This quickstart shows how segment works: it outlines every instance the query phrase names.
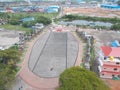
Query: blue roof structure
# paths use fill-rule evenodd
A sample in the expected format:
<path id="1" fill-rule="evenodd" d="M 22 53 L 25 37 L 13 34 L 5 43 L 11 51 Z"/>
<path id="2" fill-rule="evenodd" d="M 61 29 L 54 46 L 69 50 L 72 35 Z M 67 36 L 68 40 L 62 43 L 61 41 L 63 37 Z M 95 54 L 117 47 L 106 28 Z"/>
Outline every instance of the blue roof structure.
<path id="1" fill-rule="evenodd" d="M 47 13 L 51 13 L 58 12 L 60 7 L 58 6 L 49 6 L 45 8 L 45 10 Z"/>
<path id="2" fill-rule="evenodd" d="M 47 13 L 51 13 L 58 12 L 58 9 L 47 9 L 46 11 Z"/>
<path id="3" fill-rule="evenodd" d="M 114 9 L 120 9 L 120 6 L 119 5 L 115 5 L 105 4 L 101 4 L 101 7 L 105 8 Z"/>
<path id="4" fill-rule="evenodd" d="M 34 17 L 27 17 L 22 19 L 19 21 L 25 22 L 30 21 L 34 21 L 35 20 Z"/>
<path id="5" fill-rule="evenodd" d="M 119 41 L 115 40 L 116 41 L 111 42 L 111 46 L 114 47 L 120 47 Z"/>
<path id="6" fill-rule="evenodd" d="M 59 9 L 60 7 L 56 5 L 52 6 L 48 6 L 48 8 L 55 8 Z"/>

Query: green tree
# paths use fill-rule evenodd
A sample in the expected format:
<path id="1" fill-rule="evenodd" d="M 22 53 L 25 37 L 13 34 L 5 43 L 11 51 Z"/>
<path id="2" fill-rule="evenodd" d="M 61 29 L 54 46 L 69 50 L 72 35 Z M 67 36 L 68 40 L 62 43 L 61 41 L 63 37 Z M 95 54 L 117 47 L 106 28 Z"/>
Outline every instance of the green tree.
<path id="1" fill-rule="evenodd" d="M 14 81 L 16 72 L 15 69 L 12 68 L 12 65 L 10 65 L 0 64 L 0 90 L 7 90 L 7 88 L 11 86 L 13 81 Z"/>
<path id="2" fill-rule="evenodd" d="M 116 30 L 116 31 L 120 30 L 120 23 L 116 23 L 118 24 L 113 24 L 111 28 L 111 30 Z"/>
<path id="3" fill-rule="evenodd" d="M 34 21 L 26 21 L 28 22 L 23 22 L 22 25 L 24 27 L 33 27 L 31 26 L 35 25 L 36 22 Z"/>
<path id="4" fill-rule="evenodd" d="M 43 16 L 39 16 L 37 19 L 38 24 L 39 23 L 44 23 L 42 24 L 47 25 L 51 23 L 52 22 L 51 19 L 48 18 Z"/>
<path id="5" fill-rule="evenodd" d="M 7 13 L 1 13 L 0 11 L 0 18 L 6 19 L 10 18 L 9 14 Z"/>
<path id="6" fill-rule="evenodd" d="M 98 78 L 96 74 L 90 71 L 83 68 L 77 67 L 73 67 L 69 69 L 66 69 L 60 76 L 60 88 L 59 86 L 58 90 L 110 90 L 108 86 L 101 80 Z"/>
<path id="7" fill-rule="evenodd" d="M 9 19 L 9 23 L 12 25 L 16 25 L 20 24 L 19 20 L 15 19 L 11 19 L 10 21 Z"/>
<path id="8" fill-rule="evenodd" d="M 66 15 L 61 18 L 62 19 L 66 21 L 77 20 L 82 20 L 93 21 L 97 21 L 106 22 L 115 23 L 119 23 L 120 21 L 120 19 L 115 17 L 116 18 L 102 18 L 104 17 L 100 18 L 102 17 L 97 17 L 85 16 L 71 15 Z"/>
<path id="9" fill-rule="evenodd" d="M 15 66 L 16 62 L 20 60 L 20 54 L 21 56 L 20 52 L 19 52 L 16 50 L 11 49 L 7 49 L 7 50 L 0 51 L 0 62 L 4 64 L 9 64 L 12 60 Z"/>
<path id="10" fill-rule="evenodd" d="M 0 90 L 9 90 L 7 88 L 11 86 L 13 81 L 14 81 L 16 72 L 17 70 L 16 65 L 16 61 L 17 63 L 19 59 L 20 61 L 20 57 L 21 55 L 17 50 L 11 49 L 7 49 L 5 50 L 1 50 L 0 53 Z"/>

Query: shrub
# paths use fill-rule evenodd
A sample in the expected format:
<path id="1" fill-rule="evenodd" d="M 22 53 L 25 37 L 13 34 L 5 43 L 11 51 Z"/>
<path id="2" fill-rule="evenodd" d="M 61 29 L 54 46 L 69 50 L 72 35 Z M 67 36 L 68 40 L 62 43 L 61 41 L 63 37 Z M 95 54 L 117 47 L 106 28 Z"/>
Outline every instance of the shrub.
<path id="1" fill-rule="evenodd" d="M 8 22 L 12 25 L 16 25 L 20 24 L 19 20 L 15 19 L 12 19 Z"/>
<path id="2" fill-rule="evenodd" d="M 48 18 L 43 16 L 39 16 L 37 19 L 38 24 L 39 23 L 44 23 L 42 24 L 47 25 L 51 23 L 51 19 Z"/>
<path id="3" fill-rule="evenodd" d="M 115 31 L 120 30 L 120 23 L 112 25 L 111 30 L 117 30 Z"/>
<path id="4" fill-rule="evenodd" d="M 33 27 L 31 26 L 35 25 L 36 22 L 34 21 L 26 21 L 28 22 L 23 22 L 22 25 L 24 27 Z"/>
<path id="5" fill-rule="evenodd" d="M 77 67 L 73 67 L 69 69 L 66 69 L 60 76 L 60 88 L 59 86 L 58 90 L 110 90 L 108 86 L 104 84 L 104 82 L 98 78 L 96 74 L 90 71 L 83 68 Z"/>

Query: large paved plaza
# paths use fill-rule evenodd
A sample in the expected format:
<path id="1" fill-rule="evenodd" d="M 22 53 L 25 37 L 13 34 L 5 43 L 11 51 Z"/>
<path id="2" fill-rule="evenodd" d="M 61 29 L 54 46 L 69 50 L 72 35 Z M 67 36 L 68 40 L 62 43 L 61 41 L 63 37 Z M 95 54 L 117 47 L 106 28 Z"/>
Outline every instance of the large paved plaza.
<path id="1" fill-rule="evenodd" d="M 81 61 L 82 51 L 82 49 L 79 40 L 78 42 L 78 37 L 74 34 L 76 33 L 68 32 L 64 32 L 48 31 L 43 33 L 36 38 L 30 42 L 28 42 L 28 46 L 29 46 L 26 53 L 23 64 L 22 63 L 22 68 L 18 74 L 23 81 L 30 86 L 31 86 L 29 89 L 29 87 L 24 90 L 55 90 L 59 85 L 59 75 L 67 68 L 69 68 L 73 66 L 79 66 Z"/>
<path id="2" fill-rule="evenodd" d="M 30 70 L 35 74 L 41 77 L 57 77 L 67 68 L 74 66 L 75 62 L 77 58 L 78 50 L 78 43 L 72 34 L 68 32 L 51 32 L 47 33 L 40 39 L 35 43 L 32 49 L 31 56 L 30 54 L 29 66 Z"/>

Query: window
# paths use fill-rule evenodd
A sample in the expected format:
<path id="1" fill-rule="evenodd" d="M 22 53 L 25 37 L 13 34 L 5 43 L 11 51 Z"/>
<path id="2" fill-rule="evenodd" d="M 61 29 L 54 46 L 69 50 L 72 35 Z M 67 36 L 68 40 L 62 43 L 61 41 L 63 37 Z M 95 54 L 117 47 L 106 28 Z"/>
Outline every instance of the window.
<path id="1" fill-rule="evenodd" d="M 120 78 L 120 75 L 117 76 Z"/>
<path id="2" fill-rule="evenodd" d="M 120 64 L 119 62 L 116 62 L 116 64 Z"/>
<path id="3" fill-rule="evenodd" d="M 105 67 L 104 69 L 106 69 Z"/>
<path id="4" fill-rule="evenodd" d="M 113 78 L 115 75 L 112 75 Z"/>
<path id="5" fill-rule="evenodd" d="M 104 57 L 104 60 L 108 59 L 106 58 L 108 57 Z"/>
<path id="6" fill-rule="evenodd" d="M 114 70 L 117 70 L 117 68 L 114 68 Z"/>
<path id="7" fill-rule="evenodd" d="M 104 76 L 104 74 L 101 75 Z"/>

